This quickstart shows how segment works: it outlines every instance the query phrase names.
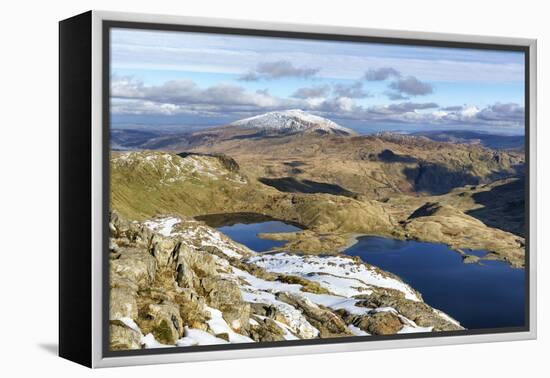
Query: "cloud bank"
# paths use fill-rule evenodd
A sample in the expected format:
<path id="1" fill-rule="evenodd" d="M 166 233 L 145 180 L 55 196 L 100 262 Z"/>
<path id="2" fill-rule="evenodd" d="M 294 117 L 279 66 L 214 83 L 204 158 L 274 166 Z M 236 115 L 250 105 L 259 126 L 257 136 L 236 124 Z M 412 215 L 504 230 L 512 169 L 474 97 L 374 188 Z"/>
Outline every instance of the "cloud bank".
<path id="1" fill-rule="evenodd" d="M 300 108 L 333 119 L 395 124 L 455 126 L 514 127 L 522 127 L 525 115 L 524 107 L 514 103 L 497 103 L 481 108 L 473 106 L 452 106 L 440 107 L 436 102 L 417 102 L 407 101 L 382 105 L 365 106 L 356 101 L 366 95 L 361 83 L 354 83 L 347 86 L 336 85 L 332 86 L 324 85 L 298 88 L 290 98 L 275 96 L 268 90 L 250 90 L 234 84 L 218 84 L 206 87 L 201 87 L 191 79 L 171 80 L 159 85 L 146 85 L 142 82 L 131 77 L 112 76 L 111 81 L 112 102 L 111 109 L 113 115 L 151 115 L 199 117 L 213 117 L 222 115 L 228 119 L 234 120 L 275 110 L 285 110 L 291 108 Z M 416 82 L 411 88 L 408 84 L 398 89 L 405 93 L 412 92 L 416 93 L 428 91 L 425 87 L 415 88 Z"/>
<path id="2" fill-rule="evenodd" d="M 377 69 L 370 69 L 364 74 L 364 79 L 368 81 L 382 81 L 386 80 L 390 78 L 398 78 L 401 76 L 400 72 L 395 69 L 391 67 L 382 67 Z"/>

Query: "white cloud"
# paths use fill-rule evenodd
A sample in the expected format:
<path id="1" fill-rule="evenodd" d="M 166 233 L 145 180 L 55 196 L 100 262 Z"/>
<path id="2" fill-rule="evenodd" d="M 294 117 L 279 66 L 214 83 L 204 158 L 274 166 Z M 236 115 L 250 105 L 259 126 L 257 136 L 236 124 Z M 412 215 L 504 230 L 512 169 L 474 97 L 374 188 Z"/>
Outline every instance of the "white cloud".
<path id="1" fill-rule="evenodd" d="M 386 105 L 363 106 L 357 103 L 355 99 L 347 96 L 299 98 L 283 98 L 272 95 L 268 90 L 260 90 L 252 91 L 233 84 L 218 84 L 201 89 L 193 80 L 172 80 L 160 85 L 146 85 L 129 77 L 121 77 L 113 76 L 112 81 L 112 97 L 111 106 L 112 114 L 155 115 L 163 116 L 170 115 L 183 115 L 195 117 L 230 118 L 234 120 L 274 110 L 284 110 L 292 108 L 299 108 L 319 114 L 331 119 L 346 119 L 363 122 L 415 124 L 413 125 L 475 126 L 523 127 L 524 119 L 524 108 L 518 104 L 508 103 L 498 103 L 482 108 L 471 106 L 451 106 L 443 108 L 432 102 L 403 102 Z M 316 94 L 324 94 L 325 90 L 321 90 Z"/>
<path id="2" fill-rule="evenodd" d="M 464 117 L 473 117 L 477 114 L 478 114 L 480 110 L 475 106 L 470 106 L 463 109 L 457 110 L 459 111 L 455 114 L 458 114 Z"/>

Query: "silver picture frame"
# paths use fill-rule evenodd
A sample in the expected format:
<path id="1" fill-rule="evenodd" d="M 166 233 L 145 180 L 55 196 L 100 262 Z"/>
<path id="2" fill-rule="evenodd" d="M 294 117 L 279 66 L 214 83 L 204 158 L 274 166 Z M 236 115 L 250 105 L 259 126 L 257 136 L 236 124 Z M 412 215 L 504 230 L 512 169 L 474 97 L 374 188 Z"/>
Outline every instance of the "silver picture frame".
<path id="1" fill-rule="evenodd" d="M 361 351 L 397 348 L 404 348 L 535 339 L 537 335 L 537 294 L 536 281 L 537 239 L 536 235 L 537 217 L 537 117 L 537 79 L 537 40 L 531 39 L 451 34 L 349 27 L 263 22 L 223 19 L 128 13 L 122 12 L 91 11 L 92 36 L 91 47 L 92 86 L 91 155 L 92 192 L 91 207 L 92 219 L 91 242 L 91 286 L 92 332 L 91 367 L 114 367 L 119 366 L 265 357 L 304 354 Z M 104 287 L 105 277 L 104 244 L 105 234 L 104 213 L 105 195 L 103 183 L 104 173 L 104 117 L 103 106 L 108 89 L 103 87 L 104 66 L 103 25 L 105 21 L 118 21 L 155 24 L 183 25 L 275 31 L 406 39 L 448 43 L 473 43 L 523 46 L 528 48 L 529 74 L 529 84 L 527 117 L 528 155 L 529 160 L 528 175 L 529 194 L 528 215 L 528 273 L 529 326 L 527 331 L 483 334 L 465 334 L 449 336 L 364 341 L 349 343 L 329 343 L 265 348 L 260 345 L 253 348 L 177 353 L 161 353 L 125 356 L 104 356 Z"/>

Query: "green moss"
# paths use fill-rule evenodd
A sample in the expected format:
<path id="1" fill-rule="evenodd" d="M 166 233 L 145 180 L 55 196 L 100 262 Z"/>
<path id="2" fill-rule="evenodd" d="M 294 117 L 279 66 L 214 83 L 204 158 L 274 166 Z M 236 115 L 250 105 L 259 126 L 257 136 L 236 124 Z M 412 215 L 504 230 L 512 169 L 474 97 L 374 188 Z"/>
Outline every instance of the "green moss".
<path id="1" fill-rule="evenodd" d="M 176 341 L 173 339 L 173 335 L 172 330 L 170 326 L 167 321 L 163 319 L 160 323 L 160 324 L 153 326 L 152 331 L 153 334 L 158 341 L 165 344 L 172 344 Z"/>

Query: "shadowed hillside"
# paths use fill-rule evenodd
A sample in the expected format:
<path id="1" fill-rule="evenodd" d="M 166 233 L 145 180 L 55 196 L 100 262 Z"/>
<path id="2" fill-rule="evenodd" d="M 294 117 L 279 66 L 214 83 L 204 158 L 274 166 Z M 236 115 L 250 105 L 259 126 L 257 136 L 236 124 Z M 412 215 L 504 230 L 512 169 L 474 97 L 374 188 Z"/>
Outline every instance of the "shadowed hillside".
<path id="1" fill-rule="evenodd" d="M 499 228 L 525 237 L 525 180 L 522 176 L 521 178 L 493 187 L 490 190 L 477 193 L 472 196 L 476 203 L 483 206 L 479 208 L 467 211 L 466 213 L 480 220 L 489 226 Z"/>

